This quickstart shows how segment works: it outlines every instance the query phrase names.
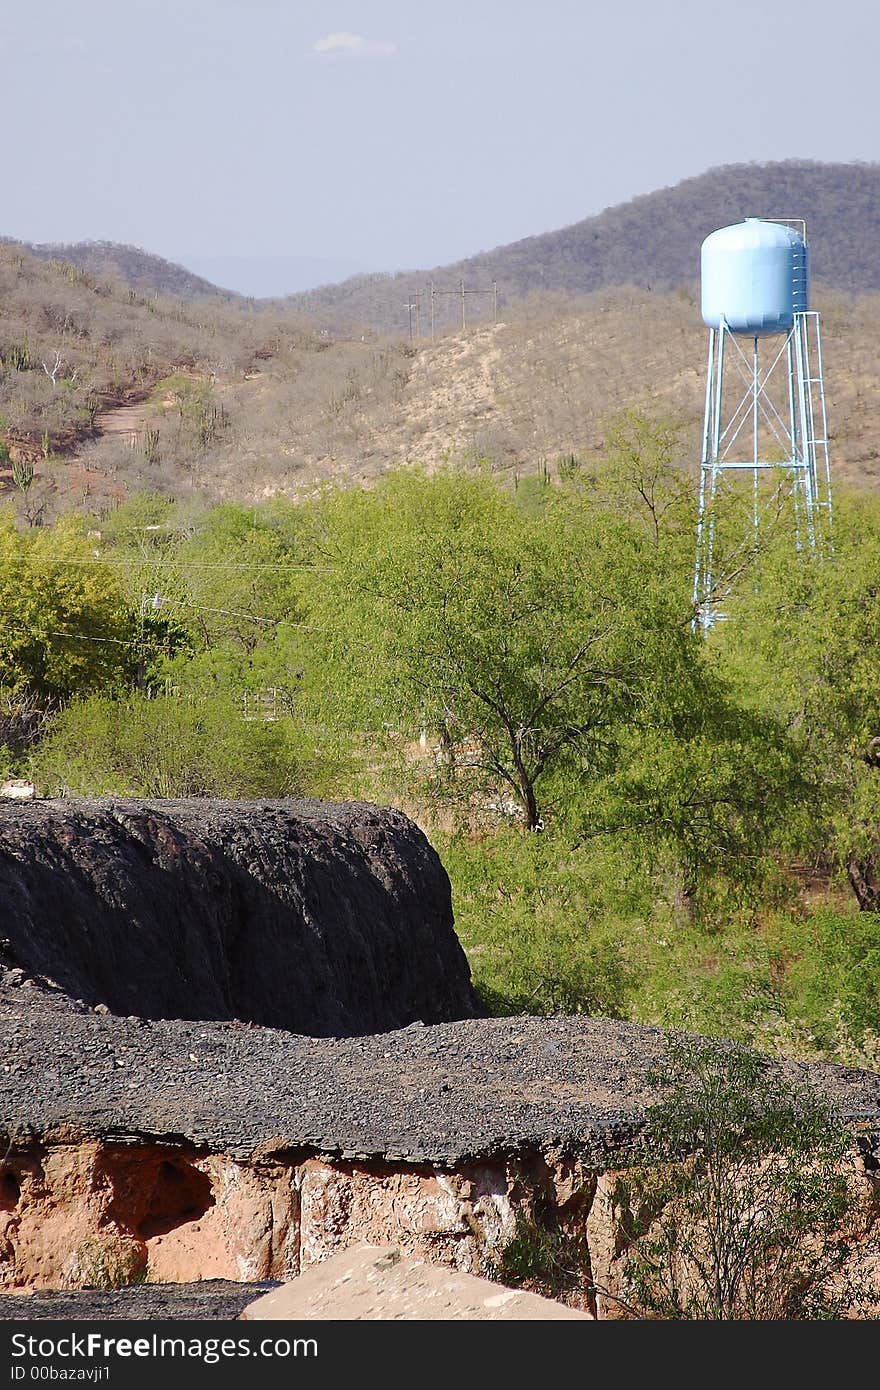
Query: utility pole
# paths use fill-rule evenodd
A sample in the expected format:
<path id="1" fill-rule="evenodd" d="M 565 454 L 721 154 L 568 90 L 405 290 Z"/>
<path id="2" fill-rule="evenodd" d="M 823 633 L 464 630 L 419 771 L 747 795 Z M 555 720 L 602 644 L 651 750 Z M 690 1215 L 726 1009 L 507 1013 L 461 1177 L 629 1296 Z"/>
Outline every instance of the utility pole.
<path id="1" fill-rule="evenodd" d="M 145 615 L 148 607 L 155 611 L 160 609 L 163 601 L 162 597 L 158 592 L 150 597 L 144 589 L 141 594 L 138 651 L 138 659 L 136 677 L 136 689 L 142 693 L 146 691 L 146 661 L 145 638 Z"/>
<path id="2" fill-rule="evenodd" d="M 414 335 L 413 330 L 413 311 L 415 311 L 416 336 L 421 339 L 421 291 L 416 291 L 414 297 L 412 295 L 405 301 L 404 306 L 408 311 L 409 315 L 409 338 L 412 341 Z"/>
<path id="3" fill-rule="evenodd" d="M 494 323 L 498 323 L 498 290 L 497 281 L 493 281 L 491 287 L 467 287 L 462 277 L 456 289 L 444 290 L 437 288 L 433 279 L 430 284 L 431 318 L 431 337 L 434 342 L 436 322 L 435 318 L 437 298 L 455 296 L 461 300 L 461 331 L 466 333 L 467 323 L 466 305 L 467 295 L 491 295 L 493 299 L 493 311 Z"/>

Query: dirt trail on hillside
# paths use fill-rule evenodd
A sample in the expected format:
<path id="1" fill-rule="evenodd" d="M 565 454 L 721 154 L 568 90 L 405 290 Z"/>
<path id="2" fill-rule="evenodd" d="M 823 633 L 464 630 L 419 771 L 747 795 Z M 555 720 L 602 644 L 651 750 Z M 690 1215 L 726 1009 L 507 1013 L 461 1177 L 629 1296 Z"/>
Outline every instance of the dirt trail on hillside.
<path id="1" fill-rule="evenodd" d="M 147 399 L 139 402 L 110 407 L 98 412 L 95 418 L 95 430 L 98 435 L 127 435 L 134 438 L 144 430 L 153 413 Z"/>
<path id="2" fill-rule="evenodd" d="M 466 455 L 480 456 L 486 431 L 502 424 L 505 381 L 502 346 L 505 324 L 499 323 L 462 337 L 443 340 L 421 352 L 415 362 L 406 393 L 406 410 L 386 441 L 386 449 L 404 459 L 412 448 L 420 462 L 435 466 L 446 458 Z"/>

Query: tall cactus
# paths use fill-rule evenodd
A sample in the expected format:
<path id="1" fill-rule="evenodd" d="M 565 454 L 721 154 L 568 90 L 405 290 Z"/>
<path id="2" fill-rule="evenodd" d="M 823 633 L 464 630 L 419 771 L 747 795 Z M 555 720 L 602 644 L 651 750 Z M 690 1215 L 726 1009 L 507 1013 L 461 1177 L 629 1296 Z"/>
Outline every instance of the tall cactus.
<path id="1" fill-rule="evenodd" d="M 31 459 L 24 457 L 12 459 L 11 467 L 13 482 L 26 497 L 33 482 L 34 476 L 34 465 Z"/>
<path id="2" fill-rule="evenodd" d="M 6 363 L 16 371 L 26 371 L 31 370 L 34 364 L 30 352 L 29 344 L 25 338 L 24 342 L 11 344 L 6 352 Z"/>
<path id="3" fill-rule="evenodd" d="M 197 423 L 198 438 L 201 449 L 205 449 L 226 427 L 228 423 L 228 416 L 224 406 L 206 401 L 201 403 L 198 414 Z"/>
<path id="4" fill-rule="evenodd" d="M 142 450 L 146 461 L 151 464 L 159 461 L 159 448 L 160 434 L 158 428 L 146 428 L 143 434 Z"/>

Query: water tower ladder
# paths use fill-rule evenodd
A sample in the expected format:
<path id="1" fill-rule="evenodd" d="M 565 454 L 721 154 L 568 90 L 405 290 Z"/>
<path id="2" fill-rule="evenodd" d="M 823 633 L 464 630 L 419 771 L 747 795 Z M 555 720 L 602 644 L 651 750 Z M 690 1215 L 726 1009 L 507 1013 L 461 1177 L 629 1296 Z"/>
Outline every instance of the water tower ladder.
<path id="1" fill-rule="evenodd" d="M 829 527 L 831 520 L 831 485 L 827 414 L 823 370 L 820 318 L 817 311 L 805 311 L 797 315 L 800 338 L 807 428 L 804 442 L 804 463 L 811 471 L 816 508 L 826 512 Z"/>

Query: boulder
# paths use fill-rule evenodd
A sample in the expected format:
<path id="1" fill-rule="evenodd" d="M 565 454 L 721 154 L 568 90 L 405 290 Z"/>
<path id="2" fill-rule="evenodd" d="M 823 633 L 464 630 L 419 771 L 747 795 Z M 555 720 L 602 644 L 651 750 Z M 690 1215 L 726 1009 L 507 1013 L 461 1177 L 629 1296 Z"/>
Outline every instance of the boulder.
<path id="1" fill-rule="evenodd" d="M 3 911 L 0 963 L 49 979 L 75 998 L 129 1017 L 248 1021 L 313 1036 L 356 1035 L 480 1015 L 466 958 L 453 929 L 450 884 L 439 859 L 421 831 L 399 811 L 355 803 L 85 800 L 0 802 L 0 901 Z"/>
<path id="2" fill-rule="evenodd" d="M 307 1269 L 297 1279 L 270 1291 L 248 1305 L 240 1315 L 241 1320 L 283 1320 L 302 1321 L 325 1320 L 502 1320 L 506 1321 L 592 1319 L 592 1315 L 526 1291 L 510 1289 L 491 1281 L 451 1269 L 403 1258 L 398 1248 L 357 1245 L 346 1249 Z"/>

